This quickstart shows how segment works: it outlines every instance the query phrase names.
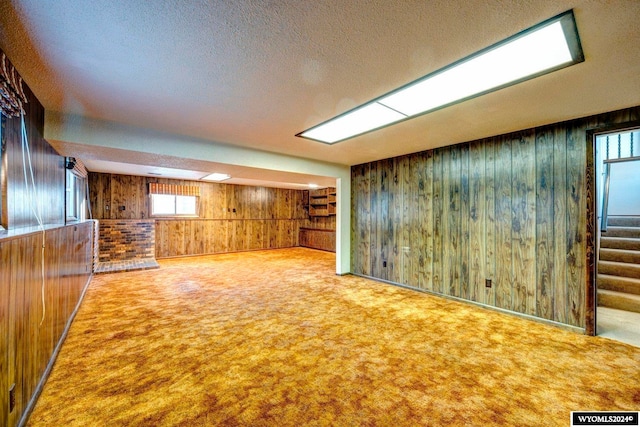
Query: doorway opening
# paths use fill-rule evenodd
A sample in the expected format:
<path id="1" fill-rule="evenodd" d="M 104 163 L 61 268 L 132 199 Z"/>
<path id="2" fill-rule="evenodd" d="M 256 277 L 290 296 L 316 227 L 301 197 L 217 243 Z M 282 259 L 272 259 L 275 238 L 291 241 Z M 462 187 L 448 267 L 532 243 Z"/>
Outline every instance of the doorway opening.
<path id="1" fill-rule="evenodd" d="M 634 345 L 640 346 L 640 269 L 640 128 L 595 134 L 595 159 L 597 230 L 596 237 L 597 260 L 596 279 L 596 334 Z"/>

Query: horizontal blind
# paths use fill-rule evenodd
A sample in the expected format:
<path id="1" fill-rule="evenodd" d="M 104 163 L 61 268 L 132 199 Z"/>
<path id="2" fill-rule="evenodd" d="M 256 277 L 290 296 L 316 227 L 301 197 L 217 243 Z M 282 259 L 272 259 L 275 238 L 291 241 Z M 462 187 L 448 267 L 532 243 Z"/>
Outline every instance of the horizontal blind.
<path id="1" fill-rule="evenodd" d="M 85 166 L 82 161 L 76 158 L 73 170 L 76 175 L 82 178 L 87 178 L 88 174 L 88 172 Z"/>
<path id="2" fill-rule="evenodd" d="M 0 50 L 0 112 L 7 117 L 19 117 L 23 109 L 23 104 L 27 103 L 27 98 L 23 90 L 22 84 L 23 82 L 22 78 L 13 66 L 3 51 Z"/>
<path id="3" fill-rule="evenodd" d="M 171 184 L 153 183 L 149 183 L 149 194 L 183 195 L 181 196 L 200 196 L 200 188 L 196 186 L 190 186 Z"/>

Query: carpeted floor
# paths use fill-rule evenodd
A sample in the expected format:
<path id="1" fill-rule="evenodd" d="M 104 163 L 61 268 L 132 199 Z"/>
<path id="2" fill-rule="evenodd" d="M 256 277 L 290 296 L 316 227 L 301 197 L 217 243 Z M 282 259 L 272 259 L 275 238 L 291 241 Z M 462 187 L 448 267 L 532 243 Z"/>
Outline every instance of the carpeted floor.
<path id="1" fill-rule="evenodd" d="M 28 423 L 32 426 L 302 426 L 398 426 L 503 425 L 534 426 L 569 425 L 571 410 L 640 410 L 640 349 L 602 338 L 587 337 L 496 312 L 352 276 L 339 277 L 334 274 L 334 254 L 300 248 L 160 261 L 161 269 L 95 276 L 43 393 Z"/>

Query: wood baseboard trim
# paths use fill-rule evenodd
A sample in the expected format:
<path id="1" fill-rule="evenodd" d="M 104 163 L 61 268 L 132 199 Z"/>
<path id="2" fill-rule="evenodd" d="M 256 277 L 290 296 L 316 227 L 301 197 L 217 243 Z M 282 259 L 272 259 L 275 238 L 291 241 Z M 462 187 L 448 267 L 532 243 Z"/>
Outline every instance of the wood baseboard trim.
<path id="1" fill-rule="evenodd" d="M 466 303 L 505 314 L 511 315 L 535 322 L 544 324 L 579 334 L 586 334 L 585 328 L 577 327 L 550 320 L 505 309 L 453 296 L 446 295 L 430 291 L 409 286 L 395 282 L 355 273 L 350 273 L 356 276 L 373 280 L 379 282 L 404 288 L 410 290 L 464 303 Z"/>

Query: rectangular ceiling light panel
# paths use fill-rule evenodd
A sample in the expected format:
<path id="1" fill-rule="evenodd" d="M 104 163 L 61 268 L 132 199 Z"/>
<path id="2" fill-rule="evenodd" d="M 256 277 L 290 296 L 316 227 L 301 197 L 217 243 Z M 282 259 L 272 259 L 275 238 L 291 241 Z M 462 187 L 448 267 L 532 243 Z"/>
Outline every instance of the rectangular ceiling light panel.
<path id="1" fill-rule="evenodd" d="M 331 144 L 419 115 L 542 75 L 584 61 L 572 10 L 568 11 L 422 78 L 346 113 L 298 134 L 298 136 Z"/>
<path id="2" fill-rule="evenodd" d="M 302 133 L 301 136 L 331 144 L 390 124 L 406 118 L 407 116 L 375 102 L 362 106 Z"/>
<path id="3" fill-rule="evenodd" d="M 226 180 L 231 178 L 231 176 L 227 174 L 219 173 L 212 173 L 201 178 L 201 180 L 212 181 L 218 182 Z"/>

